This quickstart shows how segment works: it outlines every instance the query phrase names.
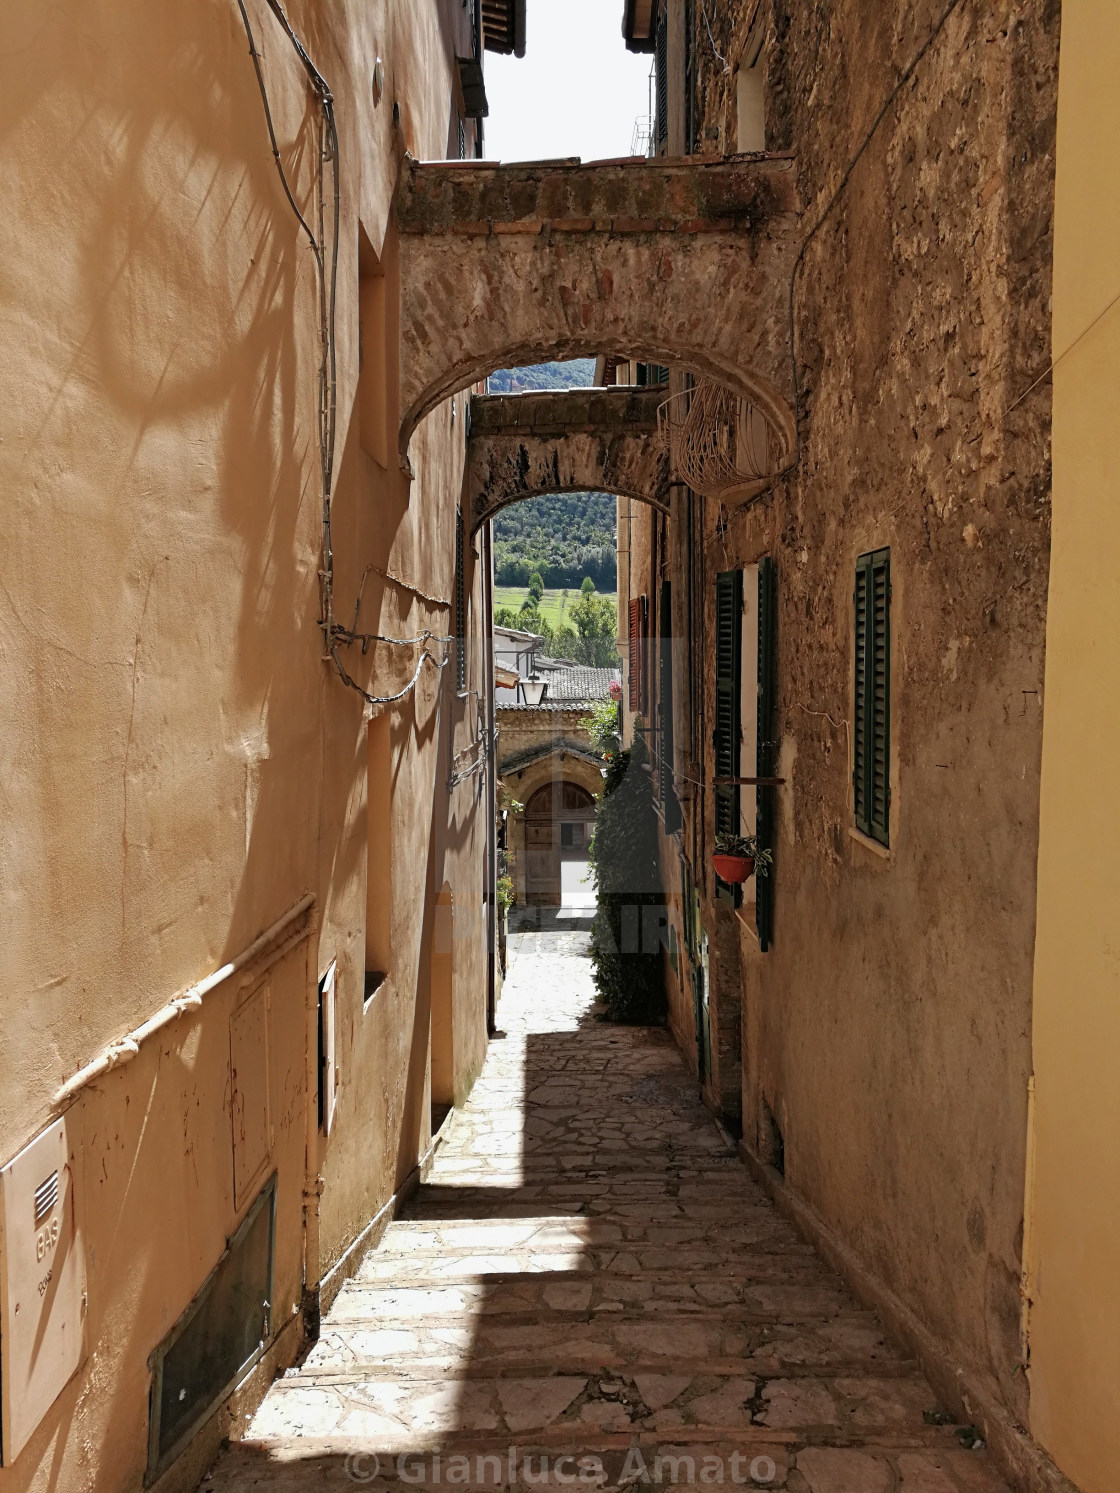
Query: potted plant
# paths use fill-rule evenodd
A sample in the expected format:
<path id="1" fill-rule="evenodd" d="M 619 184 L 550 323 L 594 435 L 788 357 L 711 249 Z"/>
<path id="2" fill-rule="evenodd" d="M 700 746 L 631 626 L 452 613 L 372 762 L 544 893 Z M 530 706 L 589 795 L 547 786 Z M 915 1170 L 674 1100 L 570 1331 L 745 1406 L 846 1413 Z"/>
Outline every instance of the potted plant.
<path id="1" fill-rule="evenodd" d="M 757 836 L 744 836 L 727 832 L 721 832 L 716 835 L 716 847 L 713 856 L 713 863 L 717 874 L 723 882 L 732 885 L 744 883 L 753 874 L 760 876 L 766 875 L 772 862 L 772 853 L 758 844 Z"/>

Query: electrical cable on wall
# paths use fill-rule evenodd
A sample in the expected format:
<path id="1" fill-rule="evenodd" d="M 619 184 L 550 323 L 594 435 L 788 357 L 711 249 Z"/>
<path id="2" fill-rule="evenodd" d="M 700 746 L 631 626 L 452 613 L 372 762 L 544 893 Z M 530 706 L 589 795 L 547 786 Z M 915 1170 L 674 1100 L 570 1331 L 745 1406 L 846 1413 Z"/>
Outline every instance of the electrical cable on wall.
<path id="1" fill-rule="evenodd" d="M 280 0 L 265 0 L 269 8 L 279 22 L 305 70 L 321 113 L 317 206 L 317 236 L 298 205 L 281 157 L 260 55 L 244 0 L 236 0 L 245 31 L 262 101 L 274 161 L 289 204 L 312 249 L 317 271 L 321 352 L 319 375 L 318 430 L 321 468 L 323 549 L 320 577 L 321 592 L 319 624 L 324 632 L 328 653 L 344 683 L 373 704 L 391 703 L 404 696 L 377 697 L 362 689 L 343 666 L 337 652 L 339 645 L 360 642 L 364 656 L 371 641 L 395 643 L 423 642 L 437 635 L 429 633 L 415 640 L 397 639 L 336 627 L 333 614 L 333 577 L 332 508 L 337 409 L 337 370 L 336 345 L 337 290 L 340 218 L 340 153 L 332 92 L 290 23 Z M 327 254 L 326 208 L 323 165 L 330 162 L 333 187 L 329 266 Z M 425 656 L 441 669 L 445 666 L 424 650 L 409 689 L 418 681 Z"/>
<path id="2" fill-rule="evenodd" d="M 337 650 L 332 647 L 330 655 L 344 684 L 356 691 L 368 704 L 381 706 L 399 702 L 412 692 L 419 680 L 426 661 L 440 672 L 448 665 L 449 658 L 439 660 L 425 648 L 421 654 L 410 682 L 401 690 L 388 696 L 377 696 L 367 691 L 349 675 L 337 654 Z"/>

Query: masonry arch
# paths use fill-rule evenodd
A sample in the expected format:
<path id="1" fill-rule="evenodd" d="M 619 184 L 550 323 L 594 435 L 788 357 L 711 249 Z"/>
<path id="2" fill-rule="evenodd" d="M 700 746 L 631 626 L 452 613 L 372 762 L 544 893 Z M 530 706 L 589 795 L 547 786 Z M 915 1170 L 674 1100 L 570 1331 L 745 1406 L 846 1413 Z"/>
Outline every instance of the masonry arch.
<path id="1" fill-rule="evenodd" d="M 586 787 L 566 777 L 558 777 L 536 789 L 527 802 L 525 809 L 525 899 L 528 906 L 559 906 L 562 898 L 562 867 L 565 860 L 585 859 L 595 817 L 595 800 Z"/>
<path id="2" fill-rule="evenodd" d="M 583 166 L 561 163 L 536 166 L 405 164 L 397 206 L 401 259 L 400 461 L 407 468 L 407 446 L 416 423 L 437 404 L 498 368 L 609 353 L 691 370 L 748 398 L 772 426 L 779 450 L 791 451 L 794 437 L 788 290 L 797 248 L 796 175 L 791 157 L 773 156 L 765 159 Z"/>
<path id="3" fill-rule="evenodd" d="M 471 532 L 510 504 L 533 497 L 576 492 L 606 492 L 647 502 L 664 511 L 669 511 L 669 459 L 658 438 L 658 409 L 666 394 L 665 388 L 635 389 L 617 387 L 473 397 L 470 406 L 471 419 L 468 464 Z"/>

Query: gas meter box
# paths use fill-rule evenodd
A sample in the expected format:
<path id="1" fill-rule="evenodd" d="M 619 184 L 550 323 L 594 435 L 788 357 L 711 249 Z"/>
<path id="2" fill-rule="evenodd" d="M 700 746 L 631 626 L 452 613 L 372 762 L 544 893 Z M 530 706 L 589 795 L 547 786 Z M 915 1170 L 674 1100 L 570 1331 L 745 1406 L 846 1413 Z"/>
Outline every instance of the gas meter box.
<path id="1" fill-rule="evenodd" d="M 3 1465 L 11 1466 L 82 1361 L 84 1332 L 84 1270 L 65 1120 L 53 1123 L 0 1170 L 0 1399 Z"/>

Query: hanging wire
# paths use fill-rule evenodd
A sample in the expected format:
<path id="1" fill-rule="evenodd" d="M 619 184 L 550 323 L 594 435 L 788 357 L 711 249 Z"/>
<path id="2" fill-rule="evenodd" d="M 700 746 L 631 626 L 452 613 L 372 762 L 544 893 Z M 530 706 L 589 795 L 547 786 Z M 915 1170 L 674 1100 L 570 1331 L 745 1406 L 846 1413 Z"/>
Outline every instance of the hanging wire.
<path id="1" fill-rule="evenodd" d="M 701 0 L 701 8 L 710 45 L 713 53 L 720 65 L 724 74 L 730 74 L 732 70 L 729 64 L 719 51 L 715 42 L 705 0 Z"/>
<path id="2" fill-rule="evenodd" d="M 337 649 L 333 646 L 329 653 L 344 684 L 356 691 L 368 704 L 381 706 L 399 702 L 412 692 L 420 678 L 425 661 L 441 672 L 450 661 L 449 657 L 439 660 L 426 649 L 420 655 L 413 675 L 408 684 L 401 690 L 391 695 L 377 696 L 364 689 L 347 671 L 338 656 Z"/>
<path id="3" fill-rule="evenodd" d="M 340 233 L 340 151 L 332 92 L 291 25 L 280 0 L 265 1 L 287 36 L 306 73 L 320 108 L 319 169 L 317 173 L 318 237 L 297 202 L 280 153 L 267 86 L 256 41 L 244 0 L 236 0 L 243 24 L 258 85 L 275 165 L 288 203 L 311 248 L 316 266 L 321 352 L 319 372 L 318 427 L 322 499 L 322 548 L 320 618 L 328 651 L 345 683 L 359 688 L 341 667 L 333 638 L 333 550 L 331 522 L 337 415 L 337 366 L 336 337 L 338 264 Z M 328 264 L 324 164 L 330 163 L 332 180 L 332 223 Z"/>

